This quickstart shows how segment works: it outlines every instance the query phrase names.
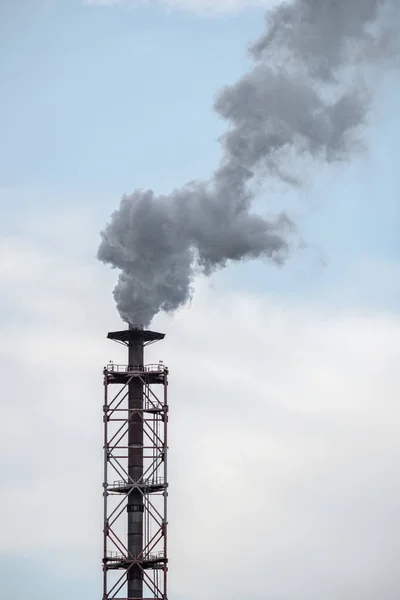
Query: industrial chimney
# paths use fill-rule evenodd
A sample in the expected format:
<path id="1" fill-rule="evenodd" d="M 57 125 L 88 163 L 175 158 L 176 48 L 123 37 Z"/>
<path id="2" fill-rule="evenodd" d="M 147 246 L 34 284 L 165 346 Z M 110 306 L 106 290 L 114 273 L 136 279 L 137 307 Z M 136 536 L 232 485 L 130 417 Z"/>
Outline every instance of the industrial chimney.
<path id="1" fill-rule="evenodd" d="M 104 369 L 104 485 L 103 599 L 138 600 L 167 599 L 167 441 L 168 407 L 167 398 L 168 370 L 162 362 L 146 365 L 144 359 L 145 346 L 163 339 L 164 334 L 130 325 L 128 329 L 109 333 L 107 337 L 127 347 L 127 364 L 121 365 L 110 363 Z"/>

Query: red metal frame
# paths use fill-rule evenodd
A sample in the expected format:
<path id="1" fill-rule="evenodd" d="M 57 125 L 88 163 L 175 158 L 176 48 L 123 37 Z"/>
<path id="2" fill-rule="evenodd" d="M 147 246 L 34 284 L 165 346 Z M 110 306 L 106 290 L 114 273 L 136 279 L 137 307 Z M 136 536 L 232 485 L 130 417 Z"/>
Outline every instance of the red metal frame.
<path id="1" fill-rule="evenodd" d="M 133 600 L 126 596 L 127 575 L 134 564 L 141 569 L 143 580 L 143 597 L 135 600 L 167 600 L 167 502 L 168 494 L 167 471 L 167 449 L 168 405 L 167 394 L 168 370 L 162 363 L 140 367 L 129 367 L 111 363 L 104 368 L 104 400 L 103 411 L 104 433 L 104 479 L 103 488 L 104 508 L 103 551 L 103 600 Z M 143 517 L 143 530 L 144 538 L 143 549 L 139 556 L 130 555 L 126 545 L 122 540 L 126 539 L 126 513 L 127 497 L 133 489 L 139 490 L 143 497 L 144 510 Z M 128 424 L 133 412 L 140 415 L 143 425 L 143 475 L 139 481 L 134 481 L 128 477 Z M 128 385 L 135 376 L 143 383 L 143 407 L 134 411 L 128 409 Z"/>

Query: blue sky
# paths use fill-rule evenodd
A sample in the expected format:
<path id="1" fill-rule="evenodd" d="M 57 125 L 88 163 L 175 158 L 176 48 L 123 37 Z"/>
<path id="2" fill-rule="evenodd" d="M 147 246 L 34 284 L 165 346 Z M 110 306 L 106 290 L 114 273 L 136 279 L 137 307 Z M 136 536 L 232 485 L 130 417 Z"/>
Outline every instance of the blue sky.
<path id="1" fill-rule="evenodd" d="M 0 4 L 0 78 L 2 85 L 0 120 L 0 201 L 2 205 L 0 263 L 2 288 L 0 328 L 4 336 L 3 362 L 16 379 L 26 381 L 39 408 L 25 407 L 24 385 L 10 386 L 2 404 L 9 417 L 9 431 L 22 431 L 19 451 L 2 469 L 19 486 L 1 491 L 21 509 L 20 520 L 48 519 L 53 529 L 63 520 L 63 503 L 54 511 L 58 497 L 50 480 L 53 473 L 32 431 L 49 432 L 50 442 L 71 487 L 80 486 L 84 497 L 101 500 L 101 490 L 96 488 L 98 428 L 84 422 L 84 417 L 96 420 L 101 366 L 109 357 L 103 333 L 119 324 L 111 293 L 116 274 L 95 261 L 99 231 L 124 193 L 144 186 L 165 193 L 191 179 L 208 177 L 219 160 L 218 138 L 225 126 L 212 111 L 213 99 L 223 84 L 234 82 L 250 65 L 245 48 L 263 30 L 263 5 L 198 15 L 187 1 L 173 8 L 154 2 L 88 6 L 77 0 L 17 0 Z M 177 365 L 186 360 L 181 345 L 193 347 L 193 361 L 203 360 L 199 349 L 207 348 L 206 321 L 220 327 L 227 345 L 211 351 L 204 368 L 212 373 L 212 360 L 223 361 L 224 347 L 231 364 L 241 364 L 228 339 L 236 326 L 250 346 L 253 334 L 262 350 L 273 362 L 275 349 L 293 375 L 272 375 L 275 397 L 282 400 L 287 380 L 297 375 L 309 394 L 325 393 L 296 360 L 305 346 L 311 372 L 321 353 L 321 382 L 329 361 L 329 381 L 344 381 L 341 393 L 350 399 L 373 388 L 363 381 L 363 365 L 377 365 L 374 344 L 386 358 L 375 376 L 391 403 L 399 388 L 394 374 L 400 315 L 399 179 L 398 168 L 400 122 L 398 74 L 388 73 L 374 80 L 374 104 L 364 134 L 367 149 L 346 164 L 333 166 L 311 165 L 303 189 L 286 192 L 267 180 L 258 202 L 258 208 L 286 207 L 296 216 L 300 232 L 308 246 L 280 270 L 258 262 L 236 265 L 199 284 L 199 299 L 172 320 L 161 317 L 158 323 L 172 334 L 165 351 Z M 97 545 L 84 545 L 97 523 L 88 506 L 76 502 L 76 513 L 87 526 L 81 538 L 61 529 L 58 537 L 27 528 L 27 541 L 20 531 L 4 537 L 1 579 L 10 600 L 22 600 L 28 587 L 31 600 L 100 597 L 100 570 Z M 172 576 L 172 600 L 198 598 L 189 587 L 196 570 L 188 558 L 180 580 L 177 567 L 180 544 L 192 543 L 187 531 L 174 541 L 175 572 Z M 69 402 L 67 391 L 90 398 L 87 405 L 76 400 L 76 410 L 83 410 L 79 426 L 65 411 L 62 428 L 52 409 L 52 391 Z M 71 366 L 70 381 L 63 392 L 58 392 L 59 380 L 37 376 L 54 354 Z M 226 589 L 224 576 L 240 592 L 234 573 L 219 573 L 196 557 L 198 573 L 204 570 L 217 591 Z M 315 600 L 306 584 L 298 596 L 274 583 L 268 597 L 289 600 Z M 378 422 L 380 440 L 391 426 L 380 420 L 374 396 L 363 435 Z M 77 482 L 64 450 L 70 435 L 80 452 L 75 457 Z M 229 378 L 215 376 L 216 394 L 235 396 Z M 175 421 L 190 430 L 195 415 L 185 405 Z M 286 436 L 263 448 L 267 454 L 282 449 L 280 468 L 285 461 Z M 188 455 L 197 461 L 202 441 L 193 428 Z M 276 536 L 277 572 L 291 564 Z M 175 476 L 193 471 L 175 448 Z M 254 575 L 250 588 L 254 597 L 264 597 L 265 582 Z M 344 350 L 352 332 L 367 343 L 372 355 L 362 346 Z M 177 399 L 186 397 L 190 383 L 184 378 L 176 386 Z M 171 515 L 189 519 L 196 513 L 181 513 L 176 493 Z M 200 520 L 193 531 L 194 546 L 202 548 Z M 399 448 L 381 456 L 382 474 Z M 359 437 L 360 456 L 367 460 L 369 444 Z M 175 445 L 190 443 L 175 425 Z M 256 330 L 270 328 L 272 341 L 262 340 Z M 5 444 L 5 454 L 20 439 L 15 432 Z M 347 381 L 347 365 L 353 360 L 356 379 Z M 375 577 L 387 581 L 394 575 L 383 568 Z M 246 359 L 248 377 L 257 380 L 257 372 Z M 378 477 L 364 485 L 373 491 L 380 481 L 381 470 Z M 208 470 L 199 463 L 200 476 L 207 485 Z M 339 590 L 333 600 L 353 599 Z M 241 425 L 239 412 L 228 437 Z M 310 552 L 310 564 L 318 565 L 318 554 Z M 31 496 L 35 509 L 18 499 Z M 324 404 L 328 418 L 336 401 Z M 222 430 L 209 438 L 217 445 Z M 325 327 L 328 350 L 320 340 Z M 196 501 L 190 489 L 186 492 L 193 507 Z M 40 501 L 47 491 L 53 502 Z M 78 359 L 77 343 L 86 355 Z M 234 316 L 225 315 L 228 301 Z M 237 387 L 247 393 L 244 380 Z M 342 431 L 337 439 L 349 440 Z M 361 593 L 353 598 L 370 600 Z M 224 506 L 224 494 L 216 500 Z M 338 550 L 345 538 L 336 540 Z M 246 435 L 255 439 L 250 427 Z"/>
<path id="2" fill-rule="evenodd" d="M 191 179 L 209 177 L 219 158 L 218 136 L 225 126 L 212 111 L 213 100 L 221 85 L 235 81 L 249 64 L 245 49 L 262 29 L 263 8 L 256 8 L 205 18 L 189 11 L 170 10 L 147 3 L 138 6 L 84 6 L 77 2 L 54 2 L 46 4 L 36 1 L 32 3 L 16 2 L 12 8 L 3 6 L 3 59 L 0 65 L 0 74 L 5 84 L 0 120 L 3 142 L 0 157 L 0 182 L 6 212 L 13 223 L 16 211 L 10 205 L 18 202 L 21 212 L 59 209 L 60 204 L 77 205 L 93 212 L 101 226 L 122 194 L 138 187 L 149 187 L 165 193 Z M 312 250 L 298 268 L 313 271 L 311 286 L 323 287 L 334 273 L 352 268 L 352 260 L 397 260 L 396 133 L 400 125 L 395 103 L 399 91 L 393 77 L 384 83 L 375 117 L 366 133 L 369 154 L 321 176 L 318 164 L 309 179 L 312 186 L 294 195 L 302 234 Z M 294 281 L 292 269 L 285 273 L 265 272 L 265 280 L 271 278 L 285 289 Z M 282 206 L 281 196 L 268 189 L 268 183 L 260 204 L 267 208 L 271 195 L 275 206 Z M 330 273 L 318 268 L 322 253 L 330 262 Z M 242 273 L 264 271 L 264 266 L 247 264 Z"/>
<path id="3" fill-rule="evenodd" d="M 11 186 L 21 184 L 21 174 L 16 165 L 27 162 L 22 180 L 31 184 L 65 186 L 100 191 L 130 190 L 135 172 L 135 185 L 146 186 L 151 178 L 155 187 L 168 188 L 182 179 L 206 176 L 218 155 L 217 145 L 213 143 L 220 130 L 217 120 L 210 109 L 214 96 L 222 81 L 234 80 L 246 65 L 244 40 L 250 40 L 259 29 L 261 10 L 223 18 L 203 20 L 189 13 L 172 12 L 146 5 L 132 10 L 122 7 L 81 7 L 77 2 L 59 3 L 45 11 L 40 5 L 2 10 L 12 14 L 3 41 L 6 60 L 2 61 L 2 77 L 8 81 L 2 125 L 6 133 L 7 151 L 2 158 L 2 182 Z M 185 152 L 177 151 L 185 146 Z"/>

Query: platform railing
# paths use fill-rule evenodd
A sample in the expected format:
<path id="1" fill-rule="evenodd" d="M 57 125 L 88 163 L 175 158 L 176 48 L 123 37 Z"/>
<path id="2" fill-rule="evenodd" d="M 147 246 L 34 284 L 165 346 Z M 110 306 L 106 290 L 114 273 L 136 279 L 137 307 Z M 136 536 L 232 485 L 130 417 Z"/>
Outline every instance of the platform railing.
<path id="1" fill-rule="evenodd" d="M 129 561 L 136 557 L 131 557 L 115 551 L 109 551 L 107 555 L 107 559 L 113 561 L 117 562 L 121 561 Z M 158 552 L 154 552 L 145 554 L 138 559 L 144 561 L 154 561 L 159 560 L 164 558 L 164 554 L 163 550 Z"/>
<path id="2" fill-rule="evenodd" d="M 132 482 L 124 480 L 118 480 L 113 482 L 109 487 L 114 488 L 123 488 L 132 485 L 147 486 L 147 487 L 159 485 L 164 485 L 164 477 L 158 476 L 160 477 L 156 477 L 142 481 L 138 482 Z"/>
<path id="3" fill-rule="evenodd" d="M 162 374 L 167 371 L 167 367 L 162 363 L 158 363 L 150 364 L 142 366 L 138 365 L 131 366 L 111 363 L 109 363 L 106 367 L 107 372 L 112 373 L 144 373 L 155 373 Z"/>

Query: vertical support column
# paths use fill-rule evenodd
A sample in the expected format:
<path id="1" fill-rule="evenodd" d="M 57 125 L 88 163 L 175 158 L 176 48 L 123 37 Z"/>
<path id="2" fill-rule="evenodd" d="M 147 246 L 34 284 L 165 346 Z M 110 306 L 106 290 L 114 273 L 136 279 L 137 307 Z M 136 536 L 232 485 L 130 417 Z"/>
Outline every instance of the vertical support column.
<path id="1" fill-rule="evenodd" d="M 143 476 L 143 384 L 140 378 L 134 376 L 128 385 L 128 406 L 129 414 L 128 437 L 128 475 L 130 483 L 140 481 Z M 127 505 L 128 533 L 127 547 L 130 555 L 134 557 L 140 555 L 143 549 L 143 523 L 144 509 L 143 496 L 139 489 L 134 489 L 128 494 Z M 137 565 L 133 565 L 128 572 L 128 598 L 143 598 L 143 582 L 142 571 Z M 138 367 L 143 368 L 144 360 L 144 349 L 142 340 L 130 340 L 128 346 L 128 367 Z"/>
<path id="2" fill-rule="evenodd" d="M 107 600 L 107 566 L 104 561 L 107 555 L 108 523 L 108 445 L 108 388 L 107 371 L 106 367 L 103 371 L 104 399 L 103 404 L 103 415 L 104 437 L 103 452 L 104 450 L 103 481 L 103 600 Z"/>
<path id="3" fill-rule="evenodd" d="M 167 546 L 168 544 L 167 530 L 168 526 L 168 388 L 167 390 L 168 382 L 168 371 L 164 372 L 163 408 L 164 430 L 164 450 L 163 454 L 164 480 L 164 488 L 163 525 L 164 557 L 167 558 L 168 554 Z M 164 599 L 166 600 L 167 596 L 167 577 L 168 565 L 165 561 L 163 573 L 163 589 Z"/>

